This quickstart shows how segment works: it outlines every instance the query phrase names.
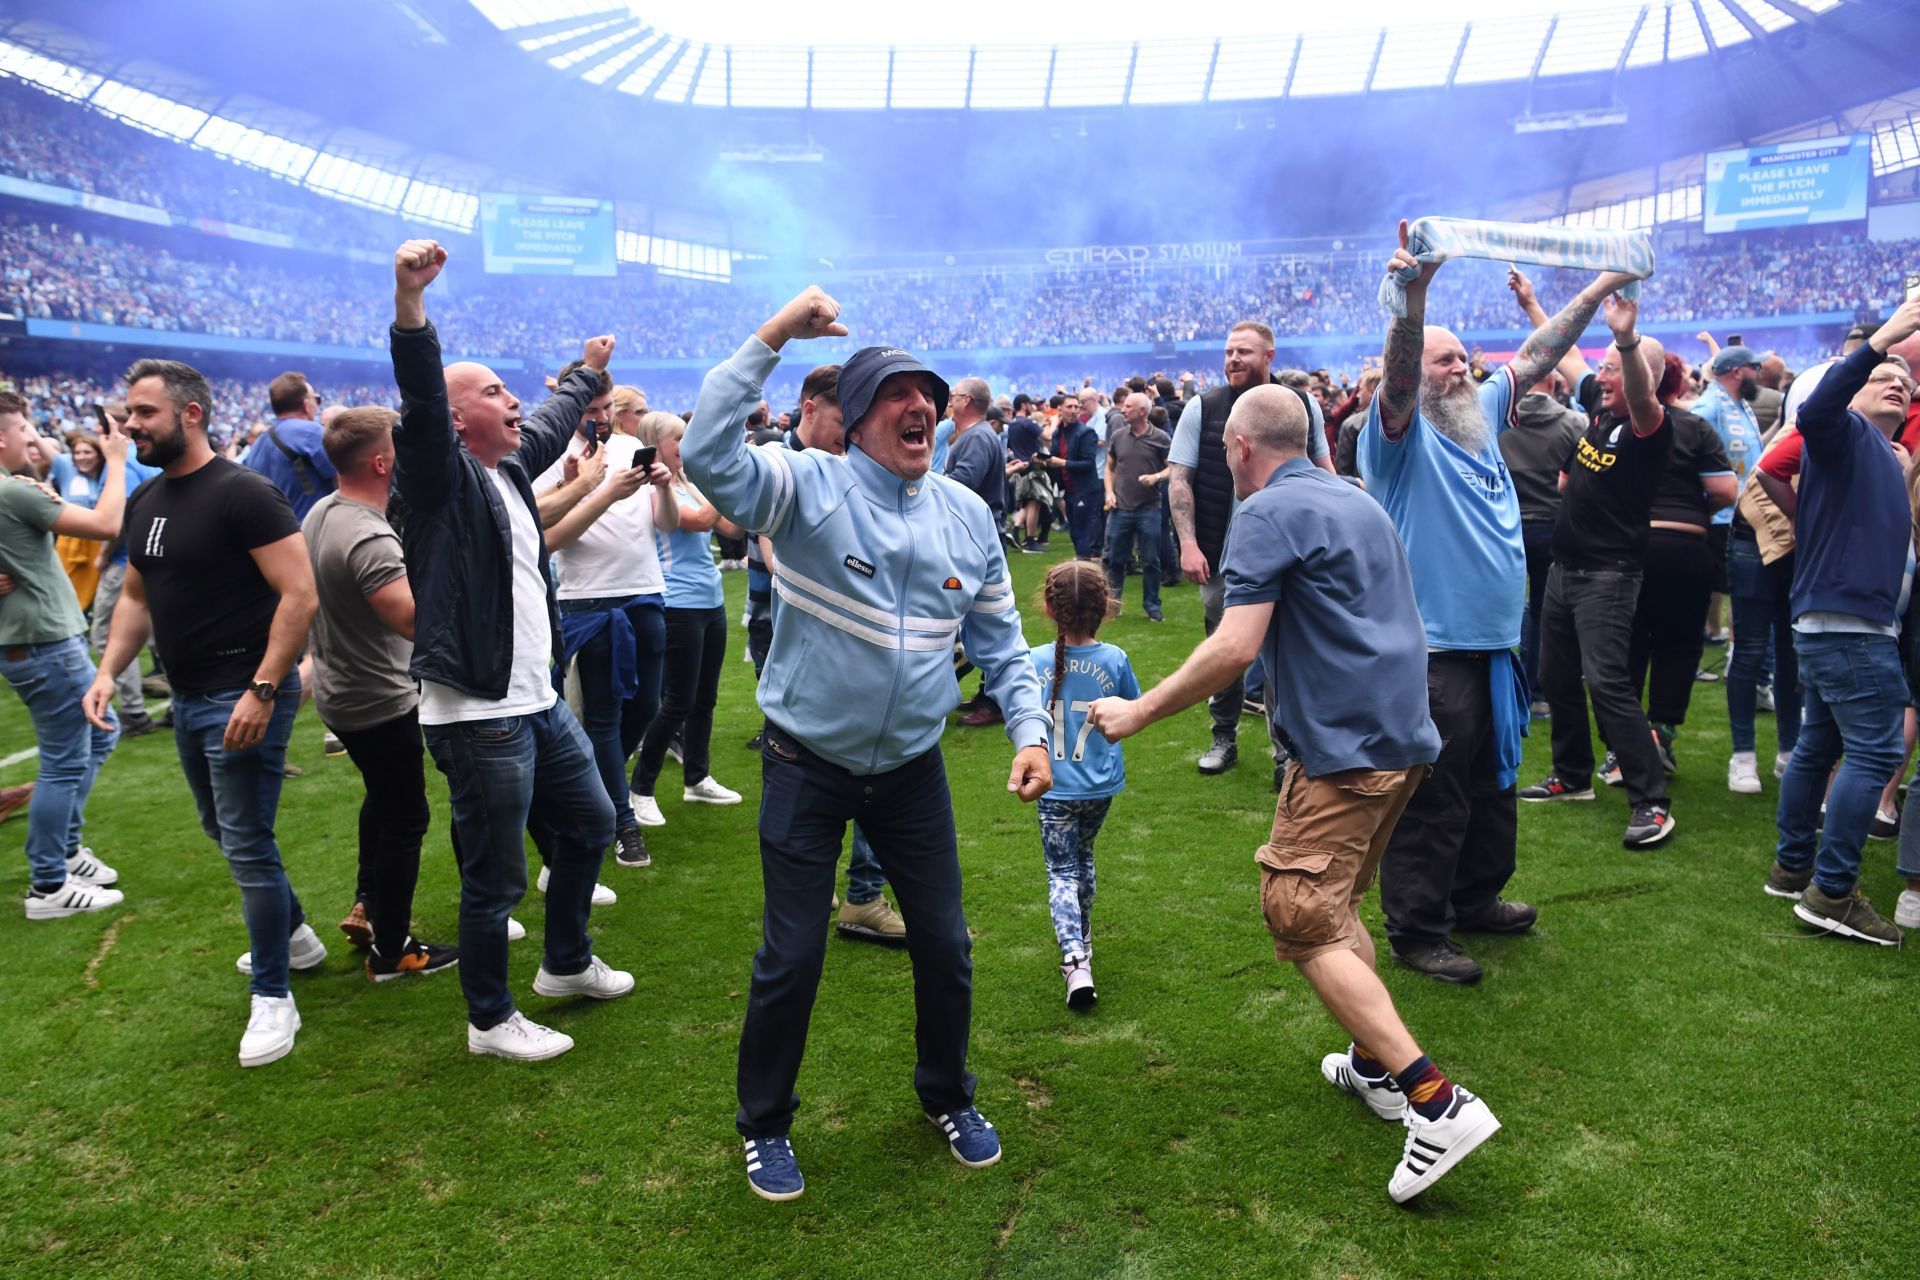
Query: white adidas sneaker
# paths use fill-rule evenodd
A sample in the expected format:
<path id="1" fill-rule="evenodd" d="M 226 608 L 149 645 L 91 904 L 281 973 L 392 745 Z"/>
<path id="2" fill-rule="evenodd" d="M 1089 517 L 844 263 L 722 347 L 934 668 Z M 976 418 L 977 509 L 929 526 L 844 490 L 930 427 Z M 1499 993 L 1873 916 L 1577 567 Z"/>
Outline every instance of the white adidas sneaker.
<path id="1" fill-rule="evenodd" d="M 70 917 L 79 914 L 100 911 L 120 904 L 124 899 L 123 891 L 90 885 L 70 877 L 67 883 L 56 889 L 44 892 L 30 889 L 24 901 L 24 917 L 29 920 L 46 920 Z"/>
<path id="2" fill-rule="evenodd" d="M 1442 1118 L 1428 1121 L 1409 1105 L 1404 1117 L 1407 1130 L 1402 1159 L 1389 1182 L 1389 1197 L 1401 1204 L 1425 1191 L 1465 1157 L 1500 1129 L 1501 1124 L 1482 1100 L 1456 1084 L 1453 1099 Z"/>
<path id="3" fill-rule="evenodd" d="M 66 859 L 67 874 L 70 880 L 79 880 L 82 884 L 100 888 L 109 888 L 116 884 L 119 878 L 116 870 L 96 858 L 89 847 L 82 846 Z"/>
<path id="4" fill-rule="evenodd" d="M 1321 1064 L 1322 1076 L 1333 1086 L 1363 1101 L 1382 1120 L 1399 1123 L 1407 1113 L 1406 1099 L 1391 1074 L 1376 1080 L 1362 1075 L 1353 1069 L 1351 1044 L 1348 1051 L 1331 1053 L 1324 1057 Z"/>

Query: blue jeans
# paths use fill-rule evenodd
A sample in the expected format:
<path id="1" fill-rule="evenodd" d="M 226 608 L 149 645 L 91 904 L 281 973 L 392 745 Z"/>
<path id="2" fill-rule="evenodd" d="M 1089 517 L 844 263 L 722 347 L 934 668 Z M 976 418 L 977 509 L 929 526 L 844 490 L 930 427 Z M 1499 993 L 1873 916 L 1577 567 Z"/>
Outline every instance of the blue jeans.
<path id="1" fill-rule="evenodd" d="M 527 891 L 524 834 L 532 817 L 551 835 L 543 965 L 551 975 L 569 975 L 585 971 L 593 954 L 586 928 L 594 884 L 614 830 L 613 808 L 585 732 L 563 701 L 529 715 L 424 726 L 428 749 L 449 783 L 452 821 L 461 852 L 460 975 L 472 1027 L 485 1031 L 508 1019 L 516 1008 L 507 986 L 507 917 Z"/>
<path id="2" fill-rule="evenodd" d="M 81 709 L 83 695 L 94 679 L 95 669 L 82 636 L 62 640 L 0 649 L 0 673 L 24 702 L 34 726 L 39 749 L 37 783 L 29 807 L 25 849 L 34 886 L 48 891 L 62 886 L 67 878 L 66 859 L 82 845 L 84 807 L 98 773 L 117 740 L 117 731 L 103 731 L 90 726 Z M 109 708 L 107 718 L 117 725 Z"/>
<path id="3" fill-rule="evenodd" d="M 1112 797 L 1072 800 L 1054 800 L 1042 796 L 1037 805 L 1049 898 L 1049 910 L 1063 959 L 1090 956 L 1091 911 L 1096 891 L 1096 871 L 1093 859 L 1094 844 L 1110 808 Z"/>
<path id="4" fill-rule="evenodd" d="M 304 923 L 304 914 L 286 874 L 274 833 L 289 741 L 300 701 L 298 674 L 290 672 L 283 684 L 261 743 L 242 751 L 228 751 L 222 740 L 237 701 L 254 696 L 241 688 L 205 694 L 174 694 L 172 701 L 176 747 L 205 834 L 218 843 L 241 894 L 241 903 L 252 955 L 251 992 L 267 997 L 288 995 L 289 935 Z"/>
<path id="5" fill-rule="evenodd" d="M 612 673 L 614 634 L 610 625 L 581 647 L 576 655 L 581 707 L 580 724 L 593 748 L 594 760 L 613 808 L 617 830 L 637 827 L 629 802 L 626 762 L 659 709 L 666 637 L 664 609 L 656 596 L 645 601 L 606 599 L 561 601 L 561 613 L 592 612 L 623 608 L 633 629 L 638 688 L 633 697 L 623 701 L 614 697 Z"/>
<path id="6" fill-rule="evenodd" d="M 759 831 L 764 892 L 763 941 L 754 959 L 737 1066 L 738 1131 L 751 1138 L 786 1135 L 800 1101 L 795 1091 L 811 1014 L 823 966 L 830 899 L 847 823 L 857 820 L 871 839 L 907 925 L 907 946 L 914 974 L 917 1064 L 913 1083 L 924 1111 L 936 1115 L 971 1106 L 976 1081 L 966 1067 L 972 1003 L 972 965 L 950 792 L 938 747 L 888 772 L 860 777 L 817 757 L 782 727 L 769 721 L 763 732 L 763 789 Z"/>
<path id="7" fill-rule="evenodd" d="M 1778 751 L 1792 752 L 1800 730 L 1801 706 L 1798 671 L 1792 643 L 1790 607 L 1785 593 L 1791 582 L 1791 560 L 1783 581 L 1777 567 L 1763 564 L 1755 541 L 1735 536 L 1729 541 L 1728 572 L 1733 648 L 1725 679 L 1732 751 L 1750 752 L 1756 749 L 1757 688 L 1765 676 L 1771 649 L 1779 668 L 1773 685 Z"/>
<path id="8" fill-rule="evenodd" d="M 1897 640 L 1891 636 L 1846 633 L 1794 634 L 1804 695 L 1802 727 L 1780 789 L 1778 862 L 1793 872 L 1813 865 L 1813 882 L 1828 895 L 1846 896 L 1859 878 L 1862 850 L 1883 788 L 1901 764 L 1907 688 Z M 1828 806 L 1823 831 L 1817 836 L 1823 792 Z M 1828 788 L 1827 780 L 1837 762 L 1841 765 Z"/>
<path id="9" fill-rule="evenodd" d="M 1107 515 L 1106 568 L 1110 592 L 1116 599 L 1123 599 L 1127 565 L 1138 545 L 1142 569 L 1142 601 L 1144 609 L 1151 613 L 1160 611 L 1161 564 L 1160 560 L 1161 514 L 1157 505 L 1136 510 L 1115 509 Z"/>
<path id="10" fill-rule="evenodd" d="M 858 822 L 853 824 L 853 837 L 849 861 L 847 902 L 854 905 L 869 903 L 881 896 L 886 882 L 879 861 Z"/>

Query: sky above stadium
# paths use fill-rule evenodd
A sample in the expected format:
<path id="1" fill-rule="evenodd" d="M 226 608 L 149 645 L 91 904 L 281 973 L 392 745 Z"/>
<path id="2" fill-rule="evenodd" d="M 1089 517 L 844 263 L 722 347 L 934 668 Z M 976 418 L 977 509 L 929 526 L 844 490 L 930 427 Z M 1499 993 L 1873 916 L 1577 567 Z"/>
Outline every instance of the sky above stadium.
<path id="1" fill-rule="evenodd" d="M 1223 3 L 1219 0 L 1187 0 L 1176 7 L 1157 0 L 968 0 L 963 4 L 908 6 L 862 0 L 825 6 L 796 5 L 790 0 L 734 0 L 726 4 L 633 4 L 635 13 L 660 29 L 693 40 L 725 44 L 766 46 L 901 45 L 1110 42 L 1154 38 L 1203 38 L 1281 34 L 1461 20 L 1479 21 L 1558 10 L 1640 7 L 1605 0 L 1580 6 L 1532 0 L 1347 0 L 1336 5 Z"/>

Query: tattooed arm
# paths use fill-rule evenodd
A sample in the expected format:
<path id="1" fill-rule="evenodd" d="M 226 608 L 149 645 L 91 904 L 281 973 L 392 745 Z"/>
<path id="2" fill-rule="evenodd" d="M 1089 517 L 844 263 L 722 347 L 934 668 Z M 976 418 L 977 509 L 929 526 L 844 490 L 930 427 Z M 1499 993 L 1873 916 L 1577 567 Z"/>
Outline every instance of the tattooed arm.
<path id="1" fill-rule="evenodd" d="M 1168 498 L 1174 530 L 1179 543 L 1180 566 L 1183 575 L 1196 582 L 1204 582 L 1210 577 L 1211 568 L 1204 553 L 1197 544 L 1194 509 L 1193 477 L 1195 468 L 1180 464 L 1169 464 Z"/>
<path id="2" fill-rule="evenodd" d="M 1425 306 L 1428 287 L 1440 264 L 1421 264 L 1409 251 L 1408 222 L 1403 219 L 1398 226 L 1399 246 L 1388 266 L 1389 273 L 1408 268 L 1418 269 L 1418 277 L 1406 285 L 1406 316 L 1395 320 L 1389 329 L 1382 359 L 1382 376 L 1378 393 L 1382 431 L 1388 441 L 1403 439 L 1415 413 L 1424 350 Z"/>
<path id="3" fill-rule="evenodd" d="M 1509 365 L 1517 388 L 1522 394 L 1568 356 L 1606 297 L 1631 282 L 1632 277 L 1617 273 L 1602 273 L 1555 316 L 1538 325 Z M 1541 309 L 1536 301 L 1528 311 L 1530 318 Z M 1577 382 L 1577 375 L 1569 377 L 1570 383 Z"/>

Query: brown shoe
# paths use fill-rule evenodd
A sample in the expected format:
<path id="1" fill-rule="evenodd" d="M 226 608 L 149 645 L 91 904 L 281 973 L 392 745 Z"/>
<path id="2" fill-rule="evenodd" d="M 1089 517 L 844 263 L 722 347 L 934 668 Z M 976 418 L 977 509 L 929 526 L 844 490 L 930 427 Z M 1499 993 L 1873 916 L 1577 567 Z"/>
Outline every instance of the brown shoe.
<path id="1" fill-rule="evenodd" d="M 6 821 L 28 806 L 36 784 L 31 782 L 17 786 L 0 788 L 0 822 Z"/>
<path id="2" fill-rule="evenodd" d="M 990 702 L 960 717 L 959 724 L 966 727 L 988 727 L 1004 723 L 1004 717 L 999 708 Z"/>
<path id="3" fill-rule="evenodd" d="M 373 934 L 362 902 L 356 901 L 347 915 L 340 923 L 339 929 L 355 947 L 369 947 L 373 940 Z"/>

